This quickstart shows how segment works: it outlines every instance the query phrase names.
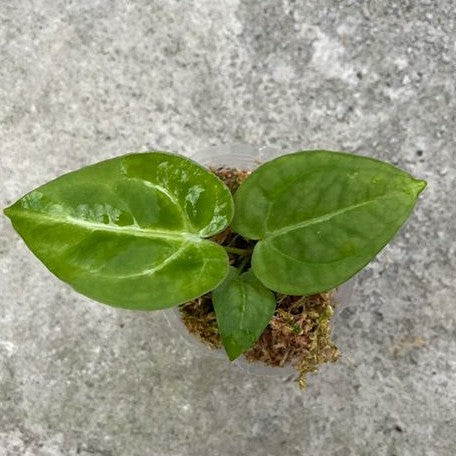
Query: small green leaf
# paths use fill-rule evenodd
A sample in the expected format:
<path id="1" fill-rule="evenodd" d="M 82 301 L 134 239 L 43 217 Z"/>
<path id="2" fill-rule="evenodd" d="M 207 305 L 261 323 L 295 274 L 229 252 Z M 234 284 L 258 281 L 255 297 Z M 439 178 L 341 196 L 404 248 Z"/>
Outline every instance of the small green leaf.
<path id="1" fill-rule="evenodd" d="M 211 236 L 224 229 L 230 222 L 233 211 L 232 197 L 227 187 L 215 175 L 185 157 L 162 152 L 127 155 L 95 164 L 62 176 L 30 192 L 4 211 L 32 252 L 58 277 L 86 296 L 113 306 L 149 310 L 173 306 L 204 294 L 217 286 L 228 273 L 228 256 L 222 247 L 203 238 Z"/>
<path id="2" fill-rule="evenodd" d="M 230 360 L 234 360 L 253 345 L 258 339 L 270 321 L 274 314 L 276 303 L 275 296 L 271 291 L 264 287 L 251 271 L 239 275 L 237 269 L 231 268 L 229 274 L 219 287 L 212 292 L 213 302 L 222 341 Z"/>
<path id="3" fill-rule="evenodd" d="M 418 180 L 389 164 L 369 158 L 342 153 L 326 151 L 305 151 L 283 156 L 262 165 L 248 177 L 234 196 L 236 211 L 232 225 L 234 230 L 247 238 L 260 240 L 255 247 L 252 260 L 253 271 L 265 286 L 279 292 L 294 295 L 307 295 L 331 289 L 347 280 L 367 264 L 391 239 L 410 215 L 419 194 L 426 186 L 425 181 Z"/>

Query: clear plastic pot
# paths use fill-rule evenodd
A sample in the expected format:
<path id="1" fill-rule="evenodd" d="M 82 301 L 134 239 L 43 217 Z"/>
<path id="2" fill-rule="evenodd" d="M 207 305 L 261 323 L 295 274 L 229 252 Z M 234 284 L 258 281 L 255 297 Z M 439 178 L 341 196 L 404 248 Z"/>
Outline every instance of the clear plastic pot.
<path id="1" fill-rule="evenodd" d="M 202 165 L 215 168 L 223 166 L 252 171 L 262 163 L 269 161 L 284 154 L 276 149 L 265 147 L 257 148 L 253 146 L 244 144 L 230 144 L 211 147 L 190 155 L 190 158 Z M 183 339 L 204 355 L 228 360 L 226 353 L 223 349 L 211 349 L 188 331 L 180 316 L 179 309 L 176 307 L 162 311 L 171 329 Z M 273 367 L 260 362 L 249 362 L 242 356 L 232 363 L 245 371 L 255 375 L 279 377 L 286 381 L 298 375 L 290 364 L 283 367 Z M 335 298 L 337 304 L 335 317 L 350 300 L 352 294 L 354 281 L 351 280 L 341 285 L 336 291 Z"/>

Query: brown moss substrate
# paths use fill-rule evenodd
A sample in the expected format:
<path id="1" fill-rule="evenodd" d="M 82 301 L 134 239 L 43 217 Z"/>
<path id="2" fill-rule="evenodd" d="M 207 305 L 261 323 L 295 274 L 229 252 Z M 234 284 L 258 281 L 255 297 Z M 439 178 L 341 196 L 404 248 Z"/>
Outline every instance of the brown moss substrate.
<path id="1" fill-rule="evenodd" d="M 311 296 L 291 296 L 275 293 L 277 303 L 275 315 L 255 345 L 244 354 L 249 362 L 261 362 L 267 365 L 279 367 L 289 364 L 293 366 L 299 374 L 297 381 L 302 388 L 306 386 L 306 375 L 310 372 L 315 372 L 320 364 L 338 361 L 339 351 L 331 339 L 331 319 L 335 305 L 332 293 L 322 293 Z M 215 349 L 222 347 L 211 295 L 208 293 L 179 307 L 182 319 L 189 331 L 210 347 Z M 212 239 L 225 247 L 247 250 L 253 249 L 256 241 L 250 241 L 235 233 L 229 228 Z M 227 185 L 233 194 L 247 176 L 248 172 L 227 168 L 212 169 Z M 248 269 L 250 265 L 250 256 L 229 254 L 231 265 Z"/>
<path id="2" fill-rule="evenodd" d="M 299 373 L 298 381 L 301 387 L 306 387 L 306 373 L 315 372 L 320 364 L 338 361 L 340 353 L 338 349 L 332 341 L 330 321 L 333 314 L 333 302 L 332 293 L 322 293 L 313 296 L 303 297 L 277 295 L 277 307 L 274 317 L 257 342 L 245 355 L 248 361 L 260 361 L 272 366 L 283 366 L 289 362 Z"/>

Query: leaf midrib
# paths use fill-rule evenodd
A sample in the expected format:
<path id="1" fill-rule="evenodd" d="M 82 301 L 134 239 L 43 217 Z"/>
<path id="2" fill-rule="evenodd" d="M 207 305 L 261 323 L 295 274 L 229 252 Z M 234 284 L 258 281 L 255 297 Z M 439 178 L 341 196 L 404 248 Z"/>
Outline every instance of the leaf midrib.
<path id="1" fill-rule="evenodd" d="M 137 237 L 156 238 L 179 240 L 186 239 L 195 242 L 199 242 L 204 239 L 194 233 L 163 230 L 147 229 L 132 225 L 127 226 L 111 225 L 78 219 L 70 216 L 58 218 L 39 212 L 31 212 L 14 209 L 8 212 L 10 213 L 15 212 L 15 215 L 23 218 L 36 219 L 59 224 L 69 224 L 79 226 L 92 231 L 98 230 L 105 231 L 110 231 L 119 234 L 124 234 Z"/>
<path id="2" fill-rule="evenodd" d="M 247 303 L 247 299 L 246 294 L 245 285 L 241 278 L 242 277 L 239 277 L 241 293 L 241 315 L 240 319 L 239 326 L 243 331 L 244 329 L 244 320 L 246 309 Z"/>
<path id="3" fill-rule="evenodd" d="M 266 234 L 262 239 L 265 240 L 269 240 L 290 232 L 316 224 L 322 223 L 328 221 L 337 216 L 349 211 L 357 209 L 361 207 L 367 206 L 371 204 L 379 202 L 381 200 L 390 198 L 396 195 L 400 194 L 400 192 L 391 192 L 391 193 L 384 195 L 380 197 L 354 204 L 335 211 L 324 214 L 320 216 L 305 220 L 296 224 L 290 225 L 271 232 Z"/>

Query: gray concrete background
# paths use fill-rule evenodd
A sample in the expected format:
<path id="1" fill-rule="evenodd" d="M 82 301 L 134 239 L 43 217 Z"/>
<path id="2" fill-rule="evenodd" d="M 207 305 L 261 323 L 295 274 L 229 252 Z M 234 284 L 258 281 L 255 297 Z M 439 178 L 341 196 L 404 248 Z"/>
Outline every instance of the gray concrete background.
<path id="1" fill-rule="evenodd" d="M 195 352 L 164 327 L 162 314 L 118 310 L 92 303 L 55 279 L 27 250 L 5 217 L 1 217 L 0 258 L 0 455 L 53 456 L 156 456 L 279 455 L 454 456 L 456 449 L 456 313 L 455 98 L 455 11 L 451 0 L 353 1 L 208 1 L 1 0 L 0 7 L 0 206 L 5 206 L 29 190 L 62 173 L 125 152 L 158 148 L 187 154 L 209 145 L 237 142 L 267 145 L 290 151 L 305 148 L 343 149 L 387 160 L 430 182 L 413 216 L 394 241 L 359 275 L 354 297 L 337 321 L 336 338 L 345 358 L 337 365 L 327 366 L 310 379 L 307 392 L 276 379 L 251 377 L 222 361 Z"/>

